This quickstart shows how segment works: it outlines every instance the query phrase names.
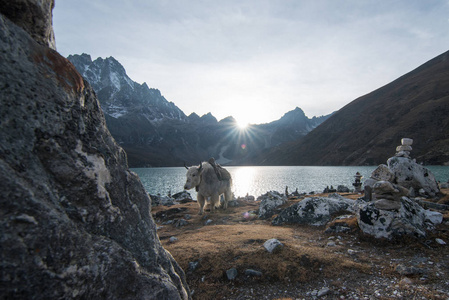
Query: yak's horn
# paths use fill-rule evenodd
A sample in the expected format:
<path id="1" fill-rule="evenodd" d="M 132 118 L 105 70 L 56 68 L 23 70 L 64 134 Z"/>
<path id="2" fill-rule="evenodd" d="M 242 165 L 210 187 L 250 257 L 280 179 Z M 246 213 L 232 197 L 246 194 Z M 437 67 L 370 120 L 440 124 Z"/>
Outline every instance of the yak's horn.
<path id="1" fill-rule="evenodd" d="M 199 172 L 202 168 L 202 163 L 200 161 L 200 168 L 199 166 L 198 170 Z"/>
<path id="2" fill-rule="evenodd" d="M 184 161 L 184 167 L 188 170 L 190 168 L 187 167 L 185 162 Z"/>

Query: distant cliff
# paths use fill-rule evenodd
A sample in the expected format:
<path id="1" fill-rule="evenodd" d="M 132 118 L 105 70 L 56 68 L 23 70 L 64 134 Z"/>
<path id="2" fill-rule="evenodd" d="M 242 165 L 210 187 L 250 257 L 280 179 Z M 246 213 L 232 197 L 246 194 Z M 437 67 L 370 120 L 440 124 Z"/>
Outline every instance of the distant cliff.
<path id="1" fill-rule="evenodd" d="M 372 92 L 353 101 L 335 113 L 331 117 L 301 140 L 278 147 L 258 157 L 253 163 L 266 165 L 376 165 L 382 163 L 389 157 L 393 155 L 391 145 L 397 145 L 403 136 L 414 139 L 413 150 L 414 157 L 420 162 L 438 165 L 442 164 L 449 165 L 449 51 L 440 55 L 392 82 Z"/>
<path id="2" fill-rule="evenodd" d="M 141 85 L 131 80 L 122 65 L 113 57 L 92 59 L 88 54 L 70 55 L 68 58 L 87 81 L 91 83 L 99 98 L 109 129 L 116 140 L 127 152 L 130 165 L 135 167 L 150 166 L 181 166 L 185 162 L 194 164 L 214 156 L 220 163 L 247 164 L 254 157 L 282 143 L 296 140 L 302 137 L 325 120 L 328 116 L 308 118 L 299 107 L 287 113 L 279 120 L 267 124 L 257 125 L 252 125 L 244 131 L 237 129 L 235 118 L 229 117 L 219 121 L 210 113 L 200 117 L 194 113 L 187 117 L 177 106 L 164 98 L 159 90 L 149 88 L 146 83 Z"/>

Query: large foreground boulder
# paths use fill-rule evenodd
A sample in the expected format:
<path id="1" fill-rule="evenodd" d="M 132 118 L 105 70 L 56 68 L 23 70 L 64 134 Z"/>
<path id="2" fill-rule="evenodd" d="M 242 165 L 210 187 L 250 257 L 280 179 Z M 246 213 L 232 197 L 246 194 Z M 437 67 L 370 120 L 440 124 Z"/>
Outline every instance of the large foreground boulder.
<path id="1" fill-rule="evenodd" d="M 286 203 L 287 203 L 288 200 L 286 196 L 275 191 L 270 191 L 265 194 L 262 195 L 257 198 L 257 201 L 261 201 L 260 205 L 259 206 L 258 217 L 261 219 L 266 219 L 272 217 L 277 211 L 276 209 Z"/>
<path id="2" fill-rule="evenodd" d="M 409 235 L 419 237 L 425 237 L 427 229 L 432 229 L 435 225 L 441 223 L 443 218 L 441 213 L 431 211 L 423 209 L 420 205 L 406 197 L 402 197 L 400 201 L 397 209 L 379 209 L 375 202 L 364 202 L 360 199 L 358 203 L 357 217 L 358 225 L 363 232 L 377 238 L 385 238 L 390 239 L 394 237 L 399 237 L 405 235 Z"/>
<path id="3" fill-rule="evenodd" d="M 280 212 L 278 216 L 272 221 L 272 225 L 293 224 L 305 224 L 317 226 L 321 226 L 327 223 L 337 214 L 341 214 L 349 212 L 353 212 L 354 201 L 340 196 L 337 194 L 333 194 L 336 196 L 326 197 L 318 197 L 306 198 L 299 202 L 294 204 Z"/>
<path id="4" fill-rule="evenodd" d="M 0 14 L 0 189 L 0 253 L 2 274 L 0 284 L 0 299 L 190 299 L 184 273 L 170 254 L 161 246 L 150 212 L 150 200 L 137 176 L 128 169 L 125 152 L 115 142 L 106 128 L 105 121 L 94 92 L 69 62 L 52 49 L 37 42 L 24 30 Z M 42 3 L 52 6 L 52 1 L 29 1 L 33 4 Z"/>
<path id="5" fill-rule="evenodd" d="M 406 188 L 411 188 L 417 192 L 422 188 L 428 196 L 433 197 L 439 193 L 439 189 L 438 184 L 433 174 L 428 169 L 421 165 L 416 163 L 415 161 L 410 158 L 404 157 L 390 157 L 387 162 L 388 167 L 394 175 L 394 182 Z"/>

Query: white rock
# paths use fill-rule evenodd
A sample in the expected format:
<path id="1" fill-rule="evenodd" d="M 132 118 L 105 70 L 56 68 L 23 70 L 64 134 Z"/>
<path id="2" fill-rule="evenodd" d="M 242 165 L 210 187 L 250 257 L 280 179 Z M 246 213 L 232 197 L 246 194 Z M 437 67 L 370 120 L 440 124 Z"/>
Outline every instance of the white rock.
<path id="1" fill-rule="evenodd" d="M 438 185 L 436 180 L 433 174 L 426 168 L 416 163 L 412 160 L 408 158 L 402 157 L 393 157 L 387 160 L 387 164 L 390 170 L 394 173 L 395 177 L 395 183 L 404 187 L 408 189 L 411 187 L 416 190 L 423 189 L 429 196 L 434 197 L 439 191 Z"/>
<path id="2" fill-rule="evenodd" d="M 170 243 L 174 243 L 174 242 L 178 241 L 178 238 L 177 238 L 173 236 L 171 237 L 170 237 L 169 241 Z"/>
<path id="3" fill-rule="evenodd" d="M 353 255 L 357 253 L 358 252 L 352 249 L 348 249 L 347 251 L 349 255 Z"/>
<path id="4" fill-rule="evenodd" d="M 409 138 L 402 138 L 401 141 L 401 145 L 406 146 L 411 146 L 413 143 L 413 139 Z"/>
<path id="5" fill-rule="evenodd" d="M 337 198 L 325 197 L 313 197 L 311 198 L 306 198 L 301 201 L 294 204 L 280 212 L 276 218 L 272 222 L 273 225 L 291 224 L 306 224 L 316 226 L 320 226 L 324 225 L 331 220 L 332 215 L 339 213 L 352 212 L 353 208 L 355 202 L 353 200 L 341 197 Z"/>
<path id="6" fill-rule="evenodd" d="M 445 245 L 447 243 L 441 239 L 437 238 L 435 240 L 438 244 L 443 245 Z"/>
<path id="7" fill-rule="evenodd" d="M 376 180 L 383 181 L 391 181 L 394 179 L 394 175 L 388 167 L 388 166 L 384 164 L 380 164 L 371 174 L 371 178 Z M 365 185 L 367 185 L 366 183 L 365 181 Z"/>
<path id="8" fill-rule="evenodd" d="M 327 247 L 335 247 L 336 245 L 337 244 L 333 241 L 329 241 L 327 244 Z"/>
<path id="9" fill-rule="evenodd" d="M 279 249 L 283 247 L 283 244 L 278 240 L 273 238 L 268 240 L 264 243 L 264 248 L 270 253 L 272 253 L 279 250 Z"/>
<path id="10" fill-rule="evenodd" d="M 396 151 L 398 152 L 402 151 L 406 151 L 408 152 L 412 151 L 412 147 L 407 145 L 400 145 L 402 146 L 397 146 Z"/>
<path id="11" fill-rule="evenodd" d="M 396 189 L 395 188 L 391 182 L 387 181 L 379 181 L 375 183 L 373 187 L 373 192 L 377 194 L 390 194 L 397 193 L 400 191 Z"/>
<path id="12" fill-rule="evenodd" d="M 401 207 L 401 202 L 399 201 L 394 201 L 385 199 L 381 199 L 374 202 L 376 208 L 383 210 L 399 210 Z"/>
<path id="13" fill-rule="evenodd" d="M 357 213 L 357 219 L 360 229 L 365 233 L 373 236 L 377 238 L 386 238 L 390 239 L 394 236 L 400 236 L 406 234 L 417 235 L 423 237 L 425 237 L 427 213 L 421 206 L 405 197 L 401 197 L 401 206 L 399 210 L 384 210 L 376 208 L 375 203 L 360 203 Z"/>
<path id="14" fill-rule="evenodd" d="M 320 297 L 327 295 L 330 293 L 330 289 L 327 287 L 323 287 L 319 292 L 318 290 L 317 296 Z"/>
<path id="15" fill-rule="evenodd" d="M 274 213 L 275 215 L 275 209 L 280 206 L 286 203 L 287 202 L 287 198 L 286 196 L 275 191 L 270 191 L 265 194 L 258 197 L 256 201 L 261 201 L 260 205 L 259 206 L 259 212 L 258 217 L 262 219 L 265 219 L 271 217 Z"/>
<path id="16" fill-rule="evenodd" d="M 430 222 L 435 225 L 441 224 L 443 220 L 443 216 L 441 213 L 433 211 L 427 210 L 425 210 L 425 216 L 426 220 Z"/>

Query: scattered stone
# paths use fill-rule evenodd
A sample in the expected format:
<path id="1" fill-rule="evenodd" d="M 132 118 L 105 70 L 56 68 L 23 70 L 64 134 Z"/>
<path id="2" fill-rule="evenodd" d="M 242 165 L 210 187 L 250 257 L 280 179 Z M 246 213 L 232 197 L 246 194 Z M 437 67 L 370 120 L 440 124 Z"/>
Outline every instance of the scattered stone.
<path id="1" fill-rule="evenodd" d="M 430 222 L 431 224 L 436 225 L 441 224 L 443 220 L 443 217 L 442 213 L 428 210 L 425 210 L 425 215 L 426 221 Z"/>
<path id="2" fill-rule="evenodd" d="M 226 275 L 229 281 L 230 280 L 235 280 L 238 274 L 238 272 L 236 268 L 232 268 L 226 271 Z M 245 273 L 246 275 L 246 270 Z"/>
<path id="3" fill-rule="evenodd" d="M 327 295 L 332 291 L 327 287 L 323 287 L 322 289 L 318 291 L 316 295 L 318 296 L 316 297 L 322 297 Z"/>
<path id="4" fill-rule="evenodd" d="M 399 281 L 399 286 L 402 288 L 409 288 L 413 283 L 413 282 L 410 278 L 406 277 L 405 277 Z"/>
<path id="5" fill-rule="evenodd" d="M 199 264 L 199 261 L 194 261 L 196 262 L 189 262 L 188 267 L 188 271 L 192 272 L 195 271 Z"/>
<path id="6" fill-rule="evenodd" d="M 279 249 L 282 249 L 283 245 L 279 240 L 272 238 L 274 239 L 267 240 L 264 244 L 265 249 L 270 253 L 276 252 L 281 250 Z"/>
<path id="7" fill-rule="evenodd" d="M 288 198 L 284 195 L 278 192 L 274 191 L 270 191 L 265 194 L 258 197 L 256 201 L 261 201 L 259 208 L 259 210 L 258 217 L 261 219 L 265 219 L 269 218 L 275 214 L 276 212 L 276 208 L 286 203 Z"/>
<path id="8" fill-rule="evenodd" d="M 157 206 L 161 205 L 166 206 L 171 206 L 175 204 L 175 203 L 174 199 L 168 196 L 162 196 L 158 194 L 159 195 L 149 195 L 151 199 L 151 202 L 152 206 Z"/>
<path id="9" fill-rule="evenodd" d="M 184 217 L 184 219 L 189 220 L 193 217 L 189 214 L 186 214 Z"/>
<path id="10" fill-rule="evenodd" d="M 172 194 L 172 198 L 177 202 L 182 203 L 194 202 L 193 201 L 192 197 L 189 192 L 185 191 L 181 191 L 183 192 L 179 192 L 173 195 Z"/>
<path id="11" fill-rule="evenodd" d="M 337 188 L 337 192 L 340 193 L 348 193 L 350 192 L 349 188 L 343 185 L 338 185 Z"/>
<path id="12" fill-rule="evenodd" d="M 177 227 L 181 227 L 187 225 L 188 225 L 188 224 L 187 220 L 183 219 L 179 219 L 179 220 L 175 222 L 175 226 Z"/>
<path id="13" fill-rule="evenodd" d="M 322 193 L 334 193 L 338 191 L 331 185 L 331 187 L 327 186 L 323 191 Z"/>
<path id="14" fill-rule="evenodd" d="M 212 219 L 208 219 L 205 223 L 205 225 L 209 225 L 214 221 Z"/>
<path id="15" fill-rule="evenodd" d="M 228 207 L 237 207 L 239 206 L 239 202 L 236 200 L 231 200 L 229 201 L 228 202 Z"/>
<path id="16" fill-rule="evenodd" d="M 336 242 L 334 241 L 329 241 L 326 246 L 329 247 L 335 247 L 336 246 Z"/>
<path id="17" fill-rule="evenodd" d="M 245 271 L 245 275 L 255 277 L 260 277 L 262 276 L 262 272 L 256 270 L 250 269 L 246 269 Z"/>
<path id="18" fill-rule="evenodd" d="M 324 231 L 327 233 L 340 233 L 347 232 L 351 231 L 351 228 L 349 226 L 341 224 L 333 224 L 335 225 L 331 225 Z"/>
<path id="19" fill-rule="evenodd" d="M 342 215 L 337 217 L 329 223 L 326 225 L 328 226 L 325 231 L 327 233 L 339 233 L 351 231 L 354 227 L 353 223 L 355 222 L 351 221 L 356 218 L 355 215 Z"/>
<path id="20" fill-rule="evenodd" d="M 439 238 L 436 238 L 435 240 L 438 244 L 442 245 L 446 245 L 446 242 L 443 240 Z"/>
<path id="21" fill-rule="evenodd" d="M 349 255 L 354 255 L 358 252 L 352 249 L 348 249 L 347 252 Z"/>
<path id="22" fill-rule="evenodd" d="M 169 242 L 172 243 L 176 242 L 177 240 L 178 242 L 178 238 L 177 238 L 173 236 L 169 238 Z"/>
<path id="23" fill-rule="evenodd" d="M 417 275 L 426 274 L 427 272 L 427 270 L 422 268 L 414 267 L 415 266 L 408 267 L 402 264 L 400 264 L 396 266 L 395 271 L 401 275 L 409 276 L 412 275 Z"/>

